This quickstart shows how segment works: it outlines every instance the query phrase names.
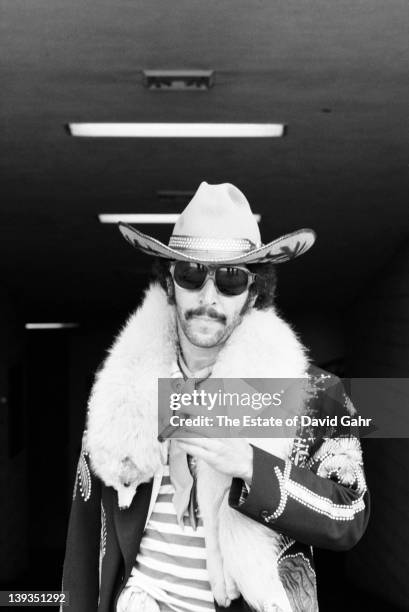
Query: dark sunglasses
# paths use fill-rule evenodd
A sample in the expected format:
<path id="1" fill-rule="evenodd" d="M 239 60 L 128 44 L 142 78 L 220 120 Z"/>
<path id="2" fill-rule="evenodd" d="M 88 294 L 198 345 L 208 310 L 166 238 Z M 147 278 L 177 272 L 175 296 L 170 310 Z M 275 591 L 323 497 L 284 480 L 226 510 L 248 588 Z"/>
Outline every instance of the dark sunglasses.
<path id="1" fill-rule="evenodd" d="M 246 291 L 257 275 L 239 267 L 225 265 L 221 266 L 209 266 L 199 263 L 184 261 L 178 261 L 171 266 L 174 280 L 179 286 L 185 289 L 193 291 L 200 290 L 209 277 L 213 277 L 217 290 L 222 294 L 228 296 L 236 296 L 241 294 Z"/>

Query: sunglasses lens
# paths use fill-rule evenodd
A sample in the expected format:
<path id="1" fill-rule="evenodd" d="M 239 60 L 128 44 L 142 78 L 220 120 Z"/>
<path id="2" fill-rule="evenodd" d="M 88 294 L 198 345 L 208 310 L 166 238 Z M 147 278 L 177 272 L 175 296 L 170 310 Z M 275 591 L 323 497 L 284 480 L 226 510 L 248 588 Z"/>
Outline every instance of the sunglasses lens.
<path id="1" fill-rule="evenodd" d="M 248 275 L 246 271 L 242 269 L 234 267 L 221 267 L 216 269 L 216 284 L 220 292 L 226 295 L 233 296 L 242 294 L 248 288 Z"/>
<path id="2" fill-rule="evenodd" d="M 246 271 L 240 268 L 224 266 L 216 268 L 215 277 L 215 282 L 218 290 L 223 294 L 229 296 L 234 296 L 242 294 L 248 288 L 248 284 L 249 277 Z M 206 266 L 196 263 L 179 261 L 175 264 L 174 271 L 174 281 L 181 287 L 188 290 L 197 290 L 202 287 L 206 279 L 208 272 Z"/>
<path id="3" fill-rule="evenodd" d="M 177 284 L 184 289 L 193 290 L 198 290 L 203 284 L 207 275 L 207 271 L 205 267 L 199 264 L 191 262 L 178 261 L 175 265 L 174 270 L 174 278 Z"/>

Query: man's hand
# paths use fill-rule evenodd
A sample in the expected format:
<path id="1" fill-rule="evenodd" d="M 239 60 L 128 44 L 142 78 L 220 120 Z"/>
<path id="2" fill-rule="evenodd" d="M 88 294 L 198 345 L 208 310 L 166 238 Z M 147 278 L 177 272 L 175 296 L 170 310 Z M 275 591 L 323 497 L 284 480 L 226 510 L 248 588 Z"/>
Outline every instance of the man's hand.
<path id="1" fill-rule="evenodd" d="M 250 486 L 253 474 L 253 451 L 252 447 L 246 440 L 242 439 L 184 438 L 177 440 L 178 445 L 188 454 L 203 460 L 216 470 L 229 476 L 241 478 Z"/>

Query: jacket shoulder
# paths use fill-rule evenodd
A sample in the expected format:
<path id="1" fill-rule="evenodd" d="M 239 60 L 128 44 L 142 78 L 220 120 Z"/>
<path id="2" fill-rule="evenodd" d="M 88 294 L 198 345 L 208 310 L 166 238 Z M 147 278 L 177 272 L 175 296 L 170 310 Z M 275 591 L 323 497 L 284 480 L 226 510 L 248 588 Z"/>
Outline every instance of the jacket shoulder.
<path id="1" fill-rule="evenodd" d="M 355 409 L 347 392 L 345 381 L 336 375 L 325 370 L 315 365 L 311 365 L 308 370 L 309 381 L 310 385 L 310 396 L 309 409 L 313 412 L 331 416 L 347 414 L 355 414 Z"/>

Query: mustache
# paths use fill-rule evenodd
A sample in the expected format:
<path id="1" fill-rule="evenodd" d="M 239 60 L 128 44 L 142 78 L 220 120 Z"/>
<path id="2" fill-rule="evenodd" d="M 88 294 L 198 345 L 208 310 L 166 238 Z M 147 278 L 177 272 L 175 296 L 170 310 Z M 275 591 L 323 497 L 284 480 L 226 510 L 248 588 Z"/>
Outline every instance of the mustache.
<path id="1" fill-rule="evenodd" d="M 214 319 L 224 323 L 226 322 L 226 316 L 218 312 L 214 308 L 202 306 L 195 309 L 190 309 L 186 311 L 185 315 L 185 319 L 188 320 L 195 316 L 206 316 Z"/>

